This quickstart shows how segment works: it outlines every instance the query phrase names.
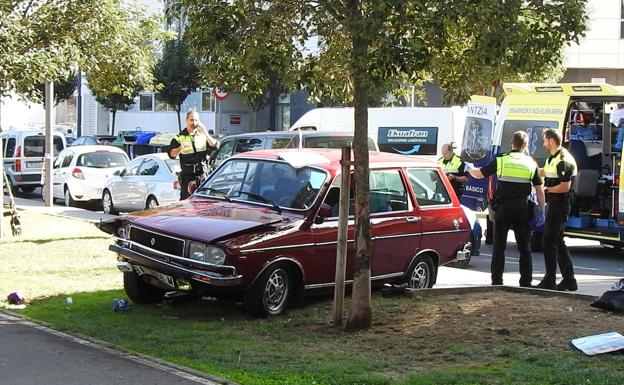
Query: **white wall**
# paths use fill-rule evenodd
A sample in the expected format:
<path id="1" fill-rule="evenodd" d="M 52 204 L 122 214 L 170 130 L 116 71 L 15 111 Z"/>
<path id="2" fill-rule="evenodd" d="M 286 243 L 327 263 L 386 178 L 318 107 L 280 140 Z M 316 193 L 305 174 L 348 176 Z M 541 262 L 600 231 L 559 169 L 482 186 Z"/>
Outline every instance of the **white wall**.
<path id="1" fill-rule="evenodd" d="M 581 39 L 580 44 L 572 44 L 566 51 L 564 65 L 568 68 L 624 68 L 624 40 L 620 39 L 620 31 L 621 17 L 620 13 L 621 1 L 617 0 L 589 0 L 587 4 L 588 24 L 588 28 L 585 38 Z"/>

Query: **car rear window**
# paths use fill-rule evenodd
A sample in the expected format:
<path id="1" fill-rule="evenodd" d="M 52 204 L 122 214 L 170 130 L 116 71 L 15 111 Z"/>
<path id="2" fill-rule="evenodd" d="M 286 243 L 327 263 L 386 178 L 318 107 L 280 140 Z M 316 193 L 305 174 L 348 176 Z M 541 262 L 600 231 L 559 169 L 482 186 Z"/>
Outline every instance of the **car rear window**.
<path id="1" fill-rule="evenodd" d="M 28 157 L 43 157 L 45 150 L 44 151 L 45 137 L 42 135 L 38 135 L 36 136 L 28 136 L 24 138 L 24 147 L 23 156 Z M 53 142 L 54 143 L 53 150 L 53 155 L 56 156 L 59 152 L 63 150 L 64 145 L 61 138 L 55 136 Z"/>
<path id="2" fill-rule="evenodd" d="M 181 172 L 181 168 L 179 160 L 175 159 L 166 159 L 165 162 L 169 170 L 172 174 L 176 174 L 180 172 Z"/>
<path id="3" fill-rule="evenodd" d="M 333 137 L 330 136 L 326 137 L 317 137 L 313 137 L 305 138 L 305 148 L 326 148 L 337 149 L 342 147 L 348 144 L 352 146 L 353 141 L 353 137 L 349 136 L 345 136 Z M 371 138 L 368 138 L 368 147 L 369 151 L 376 151 L 377 149 L 374 142 Z"/>
<path id="4" fill-rule="evenodd" d="M 77 160 L 76 165 L 78 166 L 96 168 L 123 167 L 128 163 L 127 158 L 122 154 L 113 152 L 103 151 L 96 151 L 98 152 L 87 153 L 80 155 Z"/>

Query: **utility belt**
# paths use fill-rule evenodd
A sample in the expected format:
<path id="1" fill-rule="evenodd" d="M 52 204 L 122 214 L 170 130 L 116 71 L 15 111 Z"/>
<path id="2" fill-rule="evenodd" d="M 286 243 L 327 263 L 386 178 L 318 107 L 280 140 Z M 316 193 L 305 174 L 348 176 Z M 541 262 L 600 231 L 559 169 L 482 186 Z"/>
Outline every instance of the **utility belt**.
<path id="1" fill-rule="evenodd" d="M 181 165 L 182 173 L 196 175 L 203 174 L 204 172 L 203 164 L 201 163 L 181 163 Z"/>
<path id="2" fill-rule="evenodd" d="M 571 197 L 571 193 L 552 193 L 546 192 L 545 197 L 547 202 L 569 202 Z"/>

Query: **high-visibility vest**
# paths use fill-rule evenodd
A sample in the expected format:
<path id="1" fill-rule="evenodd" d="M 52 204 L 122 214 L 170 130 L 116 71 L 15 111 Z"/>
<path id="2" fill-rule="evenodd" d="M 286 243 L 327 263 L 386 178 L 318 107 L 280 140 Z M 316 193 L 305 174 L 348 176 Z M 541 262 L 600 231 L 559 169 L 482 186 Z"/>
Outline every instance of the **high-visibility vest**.
<path id="1" fill-rule="evenodd" d="M 558 154 L 553 159 L 547 158 L 544 167 L 544 174 L 547 179 L 556 179 L 556 183 L 552 184 L 553 186 L 560 183 L 559 176 L 557 171 L 557 167 L 560 162 L 564 161 L 573 165 L 573 171 L 572 175 L 573 177 L 577 175 L 577 166 L 574 158 L 565 148 L 561 148 Z"/>
<path id="2" fill-rule="evenodd" d="M 456 174 L 460 173 L 461 161 L 462 163 L 461 158 L 454 154 L 450 161 L 445 164 L 444 161 L 445 161 L 444 157 L 439 158 L 438 163 L 443 167 L 446 174 Z"/>
<path id="3" fill-rule="evenodd" d="M 190 143 L 195 145 L 187 147 L 183 146 L 182 151 L 179 153 L 185 155 L 192 154 L 198 152 L 207 151 L 207 137 L 198 131 L 196 131 L 191 135 L 187 134 L 185 135 L 181 134 L 176 136 L 175 138 L 182 146 L 185 143 Z"/>
<path id="4" fill-rule="evenodd" d="M 531 183 L 537 168 L 536 162 L 529 156 L 520 152 L 510 152 L 497 157 L 497 176 L 499 181 L 518 183 Z"/>

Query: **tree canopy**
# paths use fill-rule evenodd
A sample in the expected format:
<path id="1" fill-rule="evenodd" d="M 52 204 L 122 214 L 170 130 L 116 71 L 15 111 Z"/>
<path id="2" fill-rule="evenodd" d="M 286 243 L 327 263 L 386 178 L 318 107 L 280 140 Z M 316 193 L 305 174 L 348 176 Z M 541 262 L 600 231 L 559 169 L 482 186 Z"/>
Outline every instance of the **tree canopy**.
<path id="1" fill-rule="evenodd" d="M 543 74 L 561 61 L 561 49 L 566 42 L 577 41 L 584 31 L 585 0 L 349 0 L 332 1 L 312 0 L 179 0 L 188 17 L 187 35 L 194 52 L 200 60 L 200 71 L 213 80 L 219 79 L 229 90 L 244 92 L 249 98 L 262 97 L 274 72 L 287 87 L 306 86 L 313 98 L 339 100 L 354 106 L 355 130 L 354 148 L 356 191 L 355 214 L 355 235 L 356 249 L 352 301 L 347 329 L 356 330 L 370 325 L 372 314 L 370 303 L 370 270 L 369 247 L 370 240 L 367 121 L 369 102 L 388 94 L 403 95 L 426 79 L 435 79 L 445 91 L 448 99 L 458 103 L 465 103 L 472 93 L 492 81 L 504 77 Z M 318 39 L 318 46 L 311 52 L 303 51 L 304 44 L 312 38 Z"/>

